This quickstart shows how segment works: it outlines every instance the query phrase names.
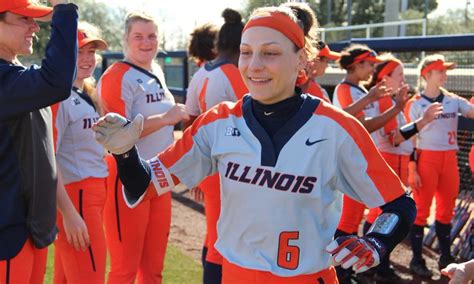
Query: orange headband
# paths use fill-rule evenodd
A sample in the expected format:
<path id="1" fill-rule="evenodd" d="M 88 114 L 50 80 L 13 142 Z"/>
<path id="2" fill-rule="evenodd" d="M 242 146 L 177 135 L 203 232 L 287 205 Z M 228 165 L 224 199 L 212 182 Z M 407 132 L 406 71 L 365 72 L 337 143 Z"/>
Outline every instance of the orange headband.
<path id="1" fill-rule="evenodd" d="M 421 76 L 424 77 L 429 71 L 436 70 L 444 70 L 451 69 L 455 67 L 455 63 L 453 62 L 444 62 L 443 60 L 439 59 L 438 60 L 431 62 L 421 69 Z"/>
<path id="2" fill-rule="evenodd" d="M 277 30 L 283 34 L 289 39 L 299 48 L 304 48 L 304 33 L 301 27 L 296 23 L 288 16 L 282 13 L 278 12 L 269 12 L 268 15 L 261 16 L 257 16 L 249 20 L 245 26 L 243 30 L 242 34 L 248 29 L 252 27 L 260 26 L 267 27 Z"/>
<path id="3" fill-rule="evenodd" d="M 387 75 L 393 72 L 397 67 L 402 65 L 402 64 L 399 60 L 393 59 L 386 64 L 382 68 L 379 73 L 377 77 L 377 82 L 381 81 L 385 75 Z"/>

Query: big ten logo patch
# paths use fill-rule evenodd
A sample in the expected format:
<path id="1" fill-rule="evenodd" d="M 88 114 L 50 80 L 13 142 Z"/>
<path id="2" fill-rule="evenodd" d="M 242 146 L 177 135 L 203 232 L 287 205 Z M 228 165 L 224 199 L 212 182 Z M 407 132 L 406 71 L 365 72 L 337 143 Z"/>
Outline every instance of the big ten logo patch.
<path id="1" fill-rule="evenodd" d="M 233 127 L 227 127 L 226 129 L 225 136 L 240 136 L 241 134 L 239 130 L 237 128 Z"/>
<path id="2" fill-rule="evenodd" d="M 162 101 L 165 96 L 164 90 L 159 90 L 158 92 L 154 93 L 146 94 L 146 102 L 149 103 L 153 103 Z"/>
<path id="3" fill-rule="evenodd" d="M 97 122 L 99 119 L 99 117 L 95 117 L 91 118 L 84 118 L 83 121 L 83 129 L 87 129 L 91 128 L 93 124 Z"/>

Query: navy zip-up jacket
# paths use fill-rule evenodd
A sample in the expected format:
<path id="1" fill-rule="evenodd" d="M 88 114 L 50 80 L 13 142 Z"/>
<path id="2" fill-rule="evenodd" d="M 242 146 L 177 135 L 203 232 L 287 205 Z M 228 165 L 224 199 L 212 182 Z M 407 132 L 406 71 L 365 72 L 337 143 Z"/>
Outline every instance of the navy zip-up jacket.
<path id="1" fill-rule="evenodd" d="M 52 29 L 50 41 L 47 45 L 45 57 L 40 66 L 34 65 L 28 68 L 0 59 L 0 260 L 9 259 L 17 255 L 28 238 L 32 239 L 34 245 L 38 248 L 46 247 L 54 241 L 57 231 L 55 224 L 56 216 L 56 190 L 57 186 L 56 165 L 54 156 L 52 132 L 52 116 L 49 106 L 65 99 L 69 96 L 75 76 L 77 51 L 77 7 L 73 4 L 62 4 L 55 6 L 51 25 Z"/>

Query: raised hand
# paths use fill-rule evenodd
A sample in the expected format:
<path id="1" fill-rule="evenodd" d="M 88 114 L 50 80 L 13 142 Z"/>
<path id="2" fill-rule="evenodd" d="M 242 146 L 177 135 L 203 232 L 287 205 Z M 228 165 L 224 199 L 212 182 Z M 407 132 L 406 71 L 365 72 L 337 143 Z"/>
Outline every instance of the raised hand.
<path id="1" fill-rule="evenodd" d="M 393 88 L 387 88 L 385 85 L 385 79 L 384 79 L 378 83 L 370 89 L 368 94 L 367 95 L 368 99 L 369 97 L 371 101 L 372 102 L 376 101 L 383 97 L 388 96 L 390 96 L 393 90 L 391 89 Z"/>
<path id="2" fill-rule="evenodd" d="M 104 117 L 100 118 L 98 122 L 93 125 L 92 129 L 95 133 L 95 139 L 113 154 L 119 155 L 127 152 L 132 149 L 138 140 L 143 129 L 143 123 L 144 119 L 142 115 L 138 114 L 132 122 L 129 121 L 121 115 L 114 113 L 107 113 Z"/>
<path id="3" fill-rule="evenodd" d="M 170 125 L 174 125 L 184 120 L 185 121 L 189 120 L 189 113 L 186 106 L 178 103 L 172 108 L 165 113 L 162 117 L 162 118 L 165 122 L 165 124 Z"/>
<path id="4" fill-rule="evenodd" d="M 409 94 L 409 89 L 410 89 L 409 85 L 405 84 L 403 86 L 398 89 L 398 91 L 395 96 L 395 103 L 397 108 L 401 111 L 404 109 L 406 104 L 410 97 Z"/>

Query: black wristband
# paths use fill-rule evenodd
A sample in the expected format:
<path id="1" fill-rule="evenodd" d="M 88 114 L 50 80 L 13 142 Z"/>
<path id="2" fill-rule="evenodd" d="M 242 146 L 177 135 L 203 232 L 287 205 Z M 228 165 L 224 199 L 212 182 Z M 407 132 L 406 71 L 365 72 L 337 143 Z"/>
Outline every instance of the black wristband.
<path id="1" fill-rule="evenodd" d="M 409 161 L 415 161 L 416 163 L 417 159 L 417 150 L 415 147 L 410 155 L 410 157 Z"/>
<path id="2" fill-rule="evenodd" d="M 411 122 L 401 127 L 399 130 L 404 139 L 407 140 L 413 136 L 418 133 L 418 130 L 415 122 Z"/>

